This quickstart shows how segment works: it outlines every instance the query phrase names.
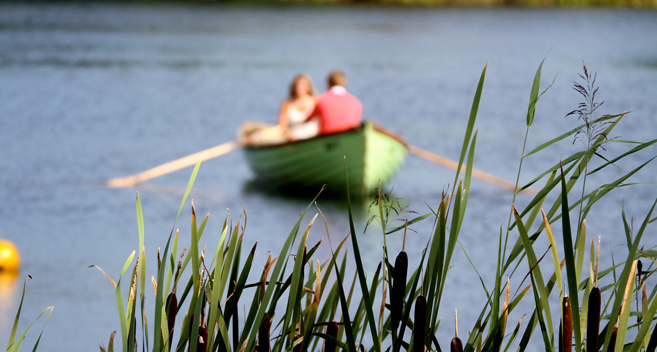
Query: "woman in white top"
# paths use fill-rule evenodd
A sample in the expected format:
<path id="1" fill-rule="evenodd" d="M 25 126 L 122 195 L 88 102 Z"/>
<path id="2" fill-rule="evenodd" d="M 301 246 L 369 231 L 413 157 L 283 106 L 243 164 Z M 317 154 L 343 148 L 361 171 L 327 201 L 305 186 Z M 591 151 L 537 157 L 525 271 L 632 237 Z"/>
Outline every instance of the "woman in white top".
<path id="1" fill-rule="evenodd" d="M 290 86 L 289 95 L 282 103 L 279 115 L 278 124 L 282 129 L 285 137 L 292 141 L 299 139 L 306 139 L 311 138 L 317 135 L 319 131 L 318 120 L 312 120 L 308 122 L 304 122 L 307 117 L 313 112 L 315 105 L 315 100 L 316 90 L 310 77 L 306 74 L 302 73 L 295 77 Z"/>

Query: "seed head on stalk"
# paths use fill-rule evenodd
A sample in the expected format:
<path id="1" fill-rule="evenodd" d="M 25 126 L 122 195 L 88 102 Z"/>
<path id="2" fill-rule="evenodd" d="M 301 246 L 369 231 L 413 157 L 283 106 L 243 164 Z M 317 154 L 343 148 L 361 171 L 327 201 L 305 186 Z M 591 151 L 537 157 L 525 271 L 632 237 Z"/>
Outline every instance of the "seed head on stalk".
<path id="1" fill-rule="evenodd" d="M 207 344 L 208 334 L 207 328 L 204 326 L 200 326 L 198 332 L 199 336 L 198 337 L 197 349 L 196 350 L 200 352 L 206 352 L 207 348 Z"/>
<path id="2" fill-rule="evenodd" d="M 328 324 L 326 332 L 327 335 L 336 339 L 337 339 L 338 333 L 338 324 L 334 321 L 333 321 Z M 327 339 L 325 343 L 325 347 L 324 352 L 335 352 L 336 350 L 336 346 L 335 341 L 328 339 Z"/>
<path id="3" fill-rule="evenodd" d="M 426 333 L 426 314 L 427 304 L 425 295 L 420 294 L 417 298 L 415 304 L 415 315 L 414 313 L 415 322 L 413 334 L 413 339 L 414 343 L 413 348 L 413 352 L 424 352 L 426 344 L 425 345 Z"/>
<path id="4" fill-rule="evenodd" d="M 298 343 L 298 344 L 294 346 L 293 351 L 294 352 L 301 352 L 303 348 L 303 344 L 304 342 L 303 340 Z M 302 335 L 297 334 L 294 339 L 295 341 L 303 337 Z"/>
<path id="5" fill-rule="evenodd" d="M 572 336 L 573 332 L 572 323 L 572 314 L 570 302 L 567 294 L 563 299 L 562 308 L 563 312 L 562 325 L 562 342 L 560 350 L 562 352 L 571 352 L 572 348 Z"/>
<path id="6" fill-rule="evenodd" d="M 607 352 L 614 352 L 616 343 L 618 327 L 616 326 L 615 326 L 612 331 L 612 333 L 609 344 L 607 348 Z"/>
<path id="7" fill-rule="evenodd" d="M 583 61 L 583 74 L 578 74 L 580 78 L 584 81 L 582 84 L 575 82 L 573 88 L 576 91 L 584 98 L 584 101 L 579 103 L 578 108 L 568 113 L 565 117 L 572 115 L 582 120 L 586 124 L 585 128 L 579 131 L 575 135 L 574 142 L 584 134 L 587 140 L 587 144 L 590 145 L 590 142 L 604 135 L 605 126 L 612 122 L 608 122 L 593 123 L 594 119 L 594 114 L 597 109 L 604 104 L 604 101 L 599 103 L 595 101 L 597 93 L 599 89 L 596 85 L 597 73 L 589 73 L 587 67 Z M 607 114 L 600 117 L 608 116 Z"/>
<path id="8" fill-rule="evenodd" d="M 646 352 L 655 352 L 655 351 L 657 347 L 657 325 L 656 325 L 651 335 Z"/>
<path id="9" fill-rule="evenodd" d="M 393 275 L 393 284 L 391 298 L 391 326 L 396 336 L 396 332 L 400 324 L 404 302 L 407 277 L 408 263 L 408 257 L 406 251 L 401 251 L 395 261 L 395 265 Z"/>
<path id="10" fill-rule="evenodd" d="M 270 352 L 270 336 L 271 320 L 269 315 L 265 312 L 262 323 L 258 331 L 258 345 L 257 352 Z"/>
<path id="11" fill-rule="evenodd" d="M 461 339 L 458 336 L 458 317 L 456 309 L 455 311 L 455 336 L 452 340 L 450 346 L 450 351 L 453 352 L 463 352 L 463 347 Z"/>
<path id="12" fill-rule="evenodd" d="M 596 285 L 591 291 L 589 297 L 588 305 L 587 322 L 587 334 L 586 351 L 598 351 L 598 343 L 599 327 L 600 319 L 601 297 L 600 290 Z"/>
<path id="13" fill-rule="evenodd" d="M 176 294 L 177 290 L 177 281 L 179 277 L 183 259 L 186 252 L 187 248 L 184 248 L 177 266 L 176 272 L 174 276 L 174 280 L 173 287 L 172 291 L 167 298 L 165 307 L 167 314 L 168 328 L 169 332 L 169 336 L 173 336 L 175 321 L 177 314 L 177 310 L 178 302 Z"/>

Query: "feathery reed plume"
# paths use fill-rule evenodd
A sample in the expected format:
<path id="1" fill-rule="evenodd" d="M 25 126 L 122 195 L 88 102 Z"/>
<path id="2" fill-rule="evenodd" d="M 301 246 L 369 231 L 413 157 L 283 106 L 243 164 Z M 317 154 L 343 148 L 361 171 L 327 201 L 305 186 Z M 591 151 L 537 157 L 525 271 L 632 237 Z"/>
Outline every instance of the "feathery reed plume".
<path id="1" fill-rule="evenodd" d="M 601 296 L 599 288 L 596 285 L 591 291 L 589 297 L 588 305 L 587 322 L 587 337 L 586 350 L 592 352 L 598 351 L 598 341 L 600 317 L 601 301 Z"/>
<path id="2" fill-rule="evenodd" d="M 607 348 L 607 352 L 614 352 L 616 343 L 618 327 L 616 325 L 613 329 L 609 344 Z"/>
<path id="3" fill-rule="evenodd" d="M 257 352 L 270 352 L 270 336 L 271 320 L 269 314 L 265 313 L 261 324 L 258 331 L 258 345 Z"/>
<path id="4" fill-rule="evenodd" d="M 457 310 L 455 310 L 455 337 L 451 340 L 450 349 L 451 352 L 463 352 L 463 347 L 461 339 L 458 336 L 458 319 Z"/>
<path id="5" fill-rule="evenodd" d="M 338 326 L 337 322 L 333 321 L 330 321 L 327 327 L 326 334 L 331 337 L 337 339 L 338 335 Z M 328 339 L 326 339 L 324 352 L 335 352 L 336 350 L 336 346 L 335 341 Z"/>
<path id="6" fill-rule="evenodd" d="M 604 101 L 599 103 L 595 101 L 596 95 L 599 89 L 596 85 L 597 73 L 589 73 L 584 61 L 583 64 L 583 74 L 577 74 L 584 81 L 583 85 L 575 81 L 573 89 L 579 93 L 585 100 L 579 103 L 578 108 L 568 113 L 565 117 L 573 115 L 584 121 L 586 125 L 585 129 L 578 131 L 575 135 L 574 143 L 581 134 L 586 135 L 586 143 L 590 144 L 594 140 L 601 136 L 607 137 L 604 132 L 607 125 L 611 123 L 610 121 L 593 123 L 593 114 L 598 108 L 604 104 Z M 604 151 L 604 146 L 600 146 Z"/>
<path id="7" fill-rule="evenodd" d="M 395 335 L 400 323 L 401 319 L 404 302 L 407 277 L 408 263 L 408 257 L 406 251 L 401 251 L 395 261 L 395 265 L 393 275 L 393 281 L 391 299 L 391 326 L 393 330 L 393 334 Z"/>
<path id="8" fill-rule="evenodd" d="M 563 322 L 562 329 L 563 335 L 562 339 L 561 352 L 570 352 L 572 349 L 572 336 L 573 332 L 572 323 L 572 314 L 570 302 L 567 294 L 563 299 L 562 305 L 563 313 Z"/>
<path id="9" fill-rule="evenodd" d="M 426 330 L 426 314 L 427 306 L 426 297 L 422 294 L 417 297 L 415 304 L 415 312 L 414 316 L 415 320 L 415 324 L 413 334 L 414 345 L 413 348 L 413 352 L 424 352 L 425 348 Z"/>

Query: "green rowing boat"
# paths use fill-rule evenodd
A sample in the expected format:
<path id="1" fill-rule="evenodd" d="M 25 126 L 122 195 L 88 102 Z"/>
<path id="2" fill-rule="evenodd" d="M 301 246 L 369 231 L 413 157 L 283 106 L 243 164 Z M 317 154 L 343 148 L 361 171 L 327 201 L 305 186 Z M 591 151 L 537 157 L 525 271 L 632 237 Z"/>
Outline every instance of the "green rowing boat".
<path id="1" fill-rule="evenodd" d="M 317 192 L 326 184 L 326 191 L 332 193 L 346 193 L 346 180 L 345 165 L 348 172 L 349 186 L 351 197 L 364 197 L 377 191 L 379 179 L 382 185 L 389 181 L 402 164 L 408 152 L 408 147 L 404 140 L 371 122 L 366 122 L 357 128 L 339 133 L 274 145 L 245 145 L 244 152 L 248 163 L 258 179 L 287 190 Z"/>

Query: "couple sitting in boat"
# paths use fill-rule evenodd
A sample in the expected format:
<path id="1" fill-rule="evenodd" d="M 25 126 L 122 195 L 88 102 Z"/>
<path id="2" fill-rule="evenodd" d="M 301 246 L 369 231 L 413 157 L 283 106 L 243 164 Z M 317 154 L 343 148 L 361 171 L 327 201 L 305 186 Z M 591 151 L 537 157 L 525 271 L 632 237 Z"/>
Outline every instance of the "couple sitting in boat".
<path id="1" fill-rule="evenodd" d="M 341 70 L 333 70 L 328 77 L 328 91 L 317 96 L 311 78 L 305 74 L 298 75 L 291 84 L 288 98 L 282 103 L 277 126 L 265 128 L 265 125 L 250 123 L 250 127 L 244 126 L 241 134 L 246 138 L 246 143 L 253 145 L 270 145 L 281 144 L 296 140 L 307 139 L 317 136 L 345 131 L 360 125 L 362 116 L 362 106 L 359 100 L 347 92 L 346 88 L 347 78 Z"/>
<path id="2" fill-rule="evenodd" d="M 342 71 L 334 70 L 329 75 L 327 80 L 329 91 L 315 97 L 315 89 L 309 76 L 305 74 L 298 75 L 291 84 L 289 97 L 282 103 L 278 124 L 284 131 L 284 135 L 290 140 L 311 138 L 317 135 L 341 132 L 355 127 L 360 124 L 362 115 L 362 106 L 359 100 L 347 92 L 346 87 L 347 79 Z"/>

